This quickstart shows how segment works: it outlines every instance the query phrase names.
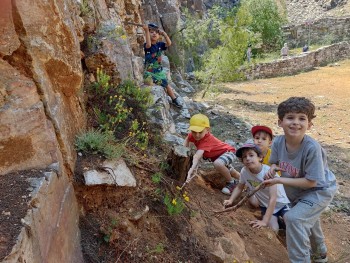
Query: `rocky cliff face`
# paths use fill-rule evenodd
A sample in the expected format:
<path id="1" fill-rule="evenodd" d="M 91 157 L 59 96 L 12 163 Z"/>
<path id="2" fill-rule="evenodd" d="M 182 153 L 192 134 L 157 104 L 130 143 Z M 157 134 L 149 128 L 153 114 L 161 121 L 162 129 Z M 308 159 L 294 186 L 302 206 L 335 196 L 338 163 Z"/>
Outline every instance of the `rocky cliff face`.
<path id="1" fill-rule="evenodd" d="M 82 40 L 82 30 L 78 14 L 78 5 L 70 1 L 55 1 L 50 3 L 42 1 L 15 1 L 6 0 L 1 3 L 0 25 L 3 44 L 0 48 L 0 63 L 1 67 L 0 80 L 1 100 L 0 123 L 0 134 L 2 150 L 0 154 L 0 175 L 15 170 L 21 170 L 33 168 L 43 168 L 54 164 L 57 170 L 65 169 L 69 174 L 73 170 L 75 158 L 73 141 L 76 133 L 84 127 L 85 120 L 82 102 L 80 98 L 83 77 L 80 59 L 80 40 Z"/>
<path id="2" fill-rule="evenodd" d="M 311 23 L 320 19 L 328 17 L 334 17 L 345 16 L 349 15 L 350 9 L 350 2 L 347 0 L 318 0 L 314 1 L 302 0 L 286 0 L 287 16 L 290 24 L 292 25 L 308 23 Z"/>
<path id="3" fill-rule="evenodd" d="M 74 139 L 77 133 L 85 128 L 85 117 L 82 96 L 83 73 L 81 63 L 80 43 L 83 38 L 82 24 L 79 17 L 80 8 L 76 1 L 38 1 L 26 0 L 20 1 L 2 0 L 0 6 L 0 144 L 0 176 L 16 171 L 49 168 L 52 172 L 46 175 L 42 174 L 32 195 L 35 205 L 29 207 L 28 214 L 23 221 L 23 230 L 6 262 L 55 262 L 59 259 L 63 262 L 78 262 L 82 260 L 79 237 L 77 204 L 72 186 L 69 179 L 73 172 L 76 158 L 74 147 Z M 24 175 L 20 172 L 10 174 L 19 177 Z M 35 191 L 40 194 L 35 197 Z"/>

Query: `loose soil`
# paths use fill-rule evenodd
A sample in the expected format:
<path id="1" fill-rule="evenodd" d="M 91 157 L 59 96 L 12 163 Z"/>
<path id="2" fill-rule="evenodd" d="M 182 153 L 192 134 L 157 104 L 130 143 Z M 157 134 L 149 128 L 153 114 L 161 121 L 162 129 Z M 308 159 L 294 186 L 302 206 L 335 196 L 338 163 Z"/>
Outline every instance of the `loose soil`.
<path id="1" fill-rule="evenodd" d="M 43 177 L 43 170 L 28 170 L 26 171 L 15 172 L 0 176 L 0 218 L 0 260 L 1 260 L 10 253 L 12 248 L 15 244 L 22 227 L 21 219 L 25 217 L 28 211 L 31 207 L 30 202 L 32 193 L 35 188 L 35 184 L 32 183 L 32 180 L 38 178 Z"/>

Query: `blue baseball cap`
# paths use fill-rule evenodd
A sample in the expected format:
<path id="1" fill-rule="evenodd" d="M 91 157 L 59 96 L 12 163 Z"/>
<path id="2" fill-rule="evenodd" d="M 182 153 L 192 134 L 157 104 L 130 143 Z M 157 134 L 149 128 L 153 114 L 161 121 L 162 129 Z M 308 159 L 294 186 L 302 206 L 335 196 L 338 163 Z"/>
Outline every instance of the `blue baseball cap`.
<path id="1" fill-rule="evenodd" d="M 236 156 L 239 158 L 242 158 L 244 148 L 245 149 L 252 149 L 256 151 L 259 157 L 263 154 L 262 153 L 260 149 L 256 144 L 250 143 L 245 143 L 244 145 L 239 148 L 236 152 Z"/>
<path id="2" fill-rule="evenodd" d="M 159 28 L 159 26 L 153 23 L 149 23 L 148 26 L 151 30 L 152 29 L 158 30 Z"/>

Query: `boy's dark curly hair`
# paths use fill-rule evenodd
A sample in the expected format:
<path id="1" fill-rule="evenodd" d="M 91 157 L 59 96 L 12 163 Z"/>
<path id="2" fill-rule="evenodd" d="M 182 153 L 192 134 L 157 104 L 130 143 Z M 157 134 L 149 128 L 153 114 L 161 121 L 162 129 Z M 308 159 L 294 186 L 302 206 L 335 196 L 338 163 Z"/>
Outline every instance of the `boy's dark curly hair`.
<path id="1" fill-rule="evenodd" d="M 290 97 L 290 98 L 284 101 L 278 105 L 277 114 L 278 112 L 278 117 L 281 121 L 287 113 L 303 113 L 307 115 L 309 121 L 310 121 L 316 117 L 316 115 L 314 115 L 315 111 L 315 107 L 313 103 L 308 99 L 304 97 Z"/>

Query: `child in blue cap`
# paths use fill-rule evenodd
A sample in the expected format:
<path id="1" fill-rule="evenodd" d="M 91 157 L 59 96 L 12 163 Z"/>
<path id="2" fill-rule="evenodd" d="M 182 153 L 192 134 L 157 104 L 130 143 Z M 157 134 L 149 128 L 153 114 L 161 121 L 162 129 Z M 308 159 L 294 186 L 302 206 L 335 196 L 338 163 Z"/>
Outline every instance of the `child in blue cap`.
<path id="1" fill-rule="evenodd" d="M 166 73 L 163 69 L 162 64 L 162 55 L 163 51 L 167 49 L 172 43 L 167 33 L 159 29 L 159 27 L 155 24 L 151 23 L 147 25 L 142 25 L 145 32 L 146 43 L 144 43 L 145 61 L 145 67 L 144 78 L 145 80 L 150 79 L 156 84 L 162 86 L 170 97 L 175 106 L 182 108 L 182 105 L 178 97 L 176 97 L 172 89 L 168 83 Z M 160 35 L 161 35 L 165 38 L 165 42 L 159 41 Z"/>

